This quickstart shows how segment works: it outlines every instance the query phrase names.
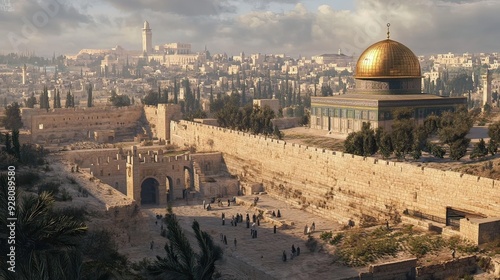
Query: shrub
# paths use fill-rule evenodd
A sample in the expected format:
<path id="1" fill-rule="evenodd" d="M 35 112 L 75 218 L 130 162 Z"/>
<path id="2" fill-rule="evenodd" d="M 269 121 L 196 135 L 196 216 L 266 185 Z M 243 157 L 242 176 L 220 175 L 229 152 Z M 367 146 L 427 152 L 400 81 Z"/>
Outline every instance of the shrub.
<path id="1" fill-rule="evenodd" d="M 422 257 L 428 253 L 439 250 L 445 245 L 443 239 L 439 236 L 434 236 L 436 237 L 430 236 L 423 235 L 419 236 L 414 236 L 409 239 L 407 244 L 408 246 L 409 252 L 418 257 Z"/>
<path id="2" fill-rule="evenodd" d="M 63 188 L 61 191 L 61 200 L 64 201 L 72 201 L 72 197 L 69 193 L 66 188 Z"/>
<path id="3" fill-rule="evenodd" d="M 60 182 L 48 182 L 38 185 L 38 194 L 40 194 L 45 191 L 50 193 L 54 196 L 55 196 L 59 193 L 59 189 L 61 184 Z"/>
<path id="4" fill-rule="evenodd" d="M 327 231 L 329 232 L 325 232 L 321 233 L 320 238 L 321 240 L 326 241 L 330 240 L 331 239 L 333 235 L 332 231 Z"/>
<path id="5" fill-rule="evenodd" d="M 16 182 L 18 186 L 32 186 L 41 179 L 39 174 L 34 172 L 29 171 L 27 172 L 21 172 L 17 174 Z"/>
<path id="6" fill-rule="evenodd" d="M 339 244 L 342 239 L 345 236 L 341 233 L 337 233 L 330 241 L 331 246 L 332 245 L 336 245 Z"/>

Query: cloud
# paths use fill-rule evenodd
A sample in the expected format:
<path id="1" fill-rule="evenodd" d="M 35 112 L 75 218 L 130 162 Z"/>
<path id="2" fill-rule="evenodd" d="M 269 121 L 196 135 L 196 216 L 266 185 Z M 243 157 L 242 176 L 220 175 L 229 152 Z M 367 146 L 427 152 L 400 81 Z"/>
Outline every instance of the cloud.
<path id="1" fill-rule="evenodd" d="M 136 11 L 152 11 L 189 16 L 200 16 L 217 15 L 227 13 L 236 13 L 236 7 L 227 0 L 104 0 L 117 9 L 127 12 Z"/>
<path id="2" fill-rule="evenodd" d="M 93 21 L 92 17 L 82 12 L 69 3 L 64 3 L 64 0 L 48 0 L 44 1 L 20 1 L 12 2 L 12 10 L 0 12 L 0 29 L 2 37 L 6 39 L 1 47 L 17 51 L 33 47 L 33 41 L 38 41 L 47 36 L 66 34 L 80 28 L 82 24 L 87 24 Z"/>
<path id="3" fill-rule="evenodd" d="M 201 50 L 206 44 L 211 52 L 239 53 L 244 52 L 278 53 L 310 55 L 336 52 L 340 48 L 347 54 L 359 54 L 370 45 L 386 38 L 387 22 L 391 22 L 391 38 L 400 41 L 419 54 L 454 52 L 489 52 L 498 51 L 500 32 L 500 18 L 496 15 L 500 8 L 500 1 L 488 0 L 411 0 L 355 0 L 355 8 L 351 10 L 338 10 L 330 5 L 319 5 L 314 9 L 308 9 L 297 0 L 252 1 L 248 0 L 101 0 L 86 0 L 86 2 L 72 2 L 66 5 L 31 37 L 26 47 L 49 49 L 55 48 L 60 52 L 75 53 L 82 48 L 109 48 L 119 44 L 129 49 L 141 49 L 141 30 L 143 21 L 148 20 L 153 30 L 153 44 L 160 44 L 170 42 L 187 42 L 192 44 L 194 50 Z M 0 14 L 0 31 L 5 35 L 10 31 L 22 35 L 23 17 L 30 19 L 42 8 L 27 1 L 18 1 L 14 12 Z M 12 49 L 8 41 L 0 44 L 0 49 Z M 282 4 L 283 9 L 275 8 Z M 254 5 L 252 11 L 248 5 Z"/>

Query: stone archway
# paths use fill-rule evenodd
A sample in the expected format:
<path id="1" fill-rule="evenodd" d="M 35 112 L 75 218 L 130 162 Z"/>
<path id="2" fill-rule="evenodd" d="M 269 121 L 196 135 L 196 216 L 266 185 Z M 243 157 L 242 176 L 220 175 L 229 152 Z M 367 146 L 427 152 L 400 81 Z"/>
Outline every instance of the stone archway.
<path id="1" fill-rule="evenodd" d="M 141 205 L 148 204 L 159 204 L 159 182 L 154 178 L 147 178 L 142 182 L 141 187 Z"/>

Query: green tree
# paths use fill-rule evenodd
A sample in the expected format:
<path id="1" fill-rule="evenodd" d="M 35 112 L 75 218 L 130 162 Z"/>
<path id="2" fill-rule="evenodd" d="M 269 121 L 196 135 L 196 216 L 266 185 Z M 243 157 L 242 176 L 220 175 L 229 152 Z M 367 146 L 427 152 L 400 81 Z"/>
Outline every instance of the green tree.
<path id="1" fill-rule="evenodd" d="M 380 138 L 378 146 L 379 146 L 379 151 L 380 153 L 385 159 L 390 157 L 394 150 L 392 144 L 391 134 L 384 131 L 383 130 L 380 134 Z"/>
<path id="2" fill-rule="evenodd" d="M 413 111 L 408 109 L 401 109 L 393 111 L 394 121 L 392 125 L 391 140 L 394 153 L 398 159 L 402 159 L 409 153 L 413 151 L 414 145 L 414 138 L 415 122 L 413 118 Z"/>
<path id="3" fill-rule="evenodd" d="M 479 142 L 475 144 L 474 148 L 471 153 L 470 156 L 471 159 L 480 158 L 486 156 L 488 153 L 488 149 L 484 140 L 484 139 L 481 138 Z"/>
<path id="4" fill-rule="evenodd" d="M 378 149 L 375 131 L 371 127 L 371 123 L 363 123 L 361 131 L 355 132 L 350 133 L 346 139 L 344 143 L 344 148 L 345 152 L 357 155 L 364 156 L 368 156 L 372 155 L 376 153 Z"/>
<path id="5" fill-rule="evenodd" d="M 498 121 L 493 123 L 488 126 L 488 136 L 497 143 L 500 143 L 500 122 Z"/>
<path id="6" fill-rule="evenodd" d="M 54 108 L 62 108 L 61 103 L 60 95 L 59 90 L 57 90 L 56 95 L 56 107 Z"/>
<path id="7" fill-rule="evenodd" d="M 492 155 L 495 155 L 497 153 L 498 149 L 498 144 L 495 140 L 491 139 L 490 139 L 488 143 L 487 150 L 488 148 L 488 152 Z"/>
<path id="8" fill-rule="evenodd" d="M 92 90 L 93 88 L 92 84 L 89 84 L 87 90 L 88 99 L 87 100 L 87 107 L 93 107 L 93 94 Z"/>
<path id="9" fill-rule="evenodd" d="M 321 92 L 322 96 L 326 97 L 327 96 L 333 96 L 333 91 L 330 85 L 323 85 L 321 88 Z"/>
<path id="10" fill-rule="evenodd" d="M 376 153 L 378 149 L 376 142 L 375 133 L 373 129 L 371 129 L 371 125 L 368 121 L 368 123 L 364 122 L 362 126 L 361 135 L 362 133 L 363 141 L 363 156 L 370 156 Z"/>
<path id="11" fill-rule="evenodd" d="M 174 104 L 178 104 L 178 97 L 179 89 L 178 84 L 176 79 L 174 79 Z"/>
<path id="12" fill-rule="evenodd" d="M 283 134 L 279 129 L 277 125 L 274 126 L 274 131 L 273 133 L 276 138 L 281 140 L 283 138 Z"/>
<path id="13" fill-rule="evenodd" d="M 74 107 L 74 99 L 73 95 L 72 95 L 70 90 L 69 90 L 66 97 L 65 104 L 65 108 L 69 108 Z"/>
<path id="14" fill-rule="evenodd" d="M 117 95 L 116 91 L 113 89 L 111 92 L 111 96 L 109 99 L 109 101 L 114 105 L 112 106 L 119 107 L 130 106 L 131 102 L 129 97 L 126 95 Z"/>
<path id="15" fill-rule="evenodd" d="M 443 144 L 448 145 L 450 150 L 450 158 L 457 160 L 464 156 L 467 150 L 470 140 L 465 137 L 469 132 L 473 125 L 473 121 L 469 114 L 465 108 L 461 108 L 455 113 L 450 112 L 446 112 L 442 114 L 440 122 L 440 127 L 438 133 L 439 138 Z"/>
<path id="16" fill-rule="evenodd" d="M 7 153 L 11 153 L 12 151 L 12 143 L 11 138 L 9 133 L 6 133 L 4 137 L 5 143 L 4 141 L 5 145 L 5 150 Z"/>
<path id="17" fill-rule="evenodd" d="M 363 153 L 363 137 L 361 133 L 356 132 L 353 132 L 349 133 L 345 141 L 344 142 L 344 151 L 351 154 L 358 155 L 362 155 Z"/>
<path id="18" fill-rule="evenodd" d="M 57 105 L 57 99 L 56 95 L 57 97 L 57 91 L 58 93 L 57 89 L 54 90 L 53 103 L 53 108 L 58 108 Z"/>
<path id="19" fill-rule="evenodd" d="M 48 94 L 48 90 L 47 86 L 44 86 L 43 92 L 41 93 L 40 98 L 40 108 L 43 109 L 47 109 L 47 111 L 50 107 Z"/>
<path id="20" fill-rule="evenodd" d="M 12 133 L 12 152 L 15 157 L 19 160 L 20 158 L 20 153 L 21 149 L 19 139 L 19 131 L 17 130 L 13 130 Z"/>
<path id="21" fill-rule="evenodd" d="M 16 194 L 17 208 L 15 213 L 16 219 L 16 271 L 15 275 L 7 271 L 7 265 L 2 265 L 0 279 L 39 279 L 78 279 L 82 262 L 82 257 L 78 248 L 80 239 L 85 233 L 87 229 L 86 225 L 72 217 L 62 214 L 55 215 L 53 211 L 54 198 L 46 192 L 39 195 L 22 195 L 19 190 Z M 0 179 L 1 184 L 0 193 L 1 206 L 0 217 L 1 224 L 8 225 L 7 194 L 7 178 L 2 175 Z M 2 252 L 7 252 L 7 239 L 6 229 L 2 229 L 1 239 Z M 6 263 L 5 254 L 1 254 L 0 260 L 4 264 Z"/>
<path id="22" fill-rule="evenodd" d="M 31 96 L 27 100 L 26 98 L 25 105 L 26 107 L 31 108 L 35 108 L 33 107 L 37 104 L 37 100 L 35 96 L 34 95 L 34 91 Z"/>
<path id="23" fill-rule="evenodd" d="M 466 154 L 470 141 L 470 139 L 464 137 L 451 143 L 450 146 L 450 158 L 454 160 L 458 160 L 462 158 Z"/>
<path id="24" fill-rule="evenodd" d="M 23 125 L 21 117 L 19 103 L 18 105 L 17 101 L 6 107 L 5 113 L 5 117 L 3 117 L 2 122 L 3 125 L 6 129 L 11 130 L 17 130 L 21 129 Z"/>
<path id="25" fill-rule="evenodd" d="M 162 279 L 195 280 L 211 280 L 215 270 L 215 261 L 219 260 L 222 256 L 223 252 L 219 246 L 215 245 L 210 235 L 200 229 L 199 223 L 195 220 L 192 225 L 193 230 L 200 249 L 200 253 L 196 254 L 180 225 L 175 215 L 168 213 L 165 219 L 167 227 L 167 238 L 169 242 L 164 246 L 166 253 L 165 257 L 157 256 L 157 260 L 147 268 L 148 273 L 153 276 L 161 277 Z"/>
<path id="26" fill-rule="evenodd" d="M 142 103 L 145 105 L 156 106 L 158 105 L 158 94 L 152 90 L 150 90 L 146 96 L 142 99 Z"/>

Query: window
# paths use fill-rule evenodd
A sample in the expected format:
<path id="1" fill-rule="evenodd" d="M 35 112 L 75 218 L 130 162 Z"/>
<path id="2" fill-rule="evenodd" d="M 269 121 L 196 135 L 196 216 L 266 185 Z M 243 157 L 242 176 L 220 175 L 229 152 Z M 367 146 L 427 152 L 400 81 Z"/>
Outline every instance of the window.
<path id="1" fill-rule="evenodd" d="M 38 128 L 39 130 L 43 130 L 44 129 L 44 125 L 43 124 L 39 124 Z"/>

